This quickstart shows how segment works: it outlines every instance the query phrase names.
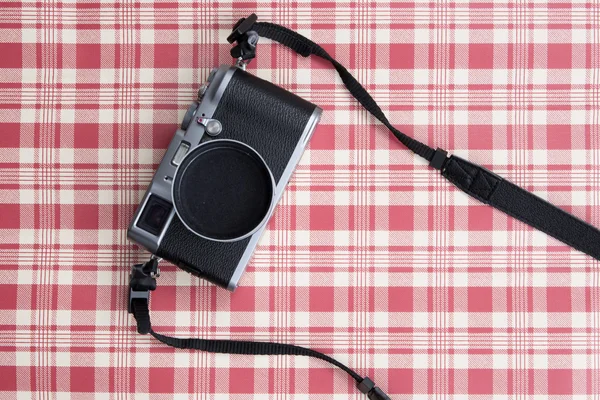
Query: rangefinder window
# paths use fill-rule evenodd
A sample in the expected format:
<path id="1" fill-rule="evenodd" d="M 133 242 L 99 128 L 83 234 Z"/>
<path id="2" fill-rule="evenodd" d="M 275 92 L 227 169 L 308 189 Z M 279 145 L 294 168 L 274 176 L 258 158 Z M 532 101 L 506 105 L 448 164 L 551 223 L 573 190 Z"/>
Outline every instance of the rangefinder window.
<path id="1" fill-rule="evenodd" d="M 154 195 L 151 195 L 148 200 L 139 220 L 137 226 L 155 235 L 159 235 L 163 228 L 167 220 L 172 208 L 172 205 L 164 200 Z"/>

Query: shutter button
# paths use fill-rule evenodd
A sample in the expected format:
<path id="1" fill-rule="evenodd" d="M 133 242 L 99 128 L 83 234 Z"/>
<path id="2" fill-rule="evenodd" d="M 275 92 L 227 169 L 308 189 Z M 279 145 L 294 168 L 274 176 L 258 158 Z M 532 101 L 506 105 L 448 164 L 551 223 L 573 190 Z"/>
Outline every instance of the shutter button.
<path id="1" fill-rule="evenodd" d="M 217 136 L 221 133 L 222 129 L 222 125 L 219 120 L 201 117 L 197 120 L 198 124 L 199 124 L 204 126 L 205 128 L 206 133 L 210 136 Z"/>

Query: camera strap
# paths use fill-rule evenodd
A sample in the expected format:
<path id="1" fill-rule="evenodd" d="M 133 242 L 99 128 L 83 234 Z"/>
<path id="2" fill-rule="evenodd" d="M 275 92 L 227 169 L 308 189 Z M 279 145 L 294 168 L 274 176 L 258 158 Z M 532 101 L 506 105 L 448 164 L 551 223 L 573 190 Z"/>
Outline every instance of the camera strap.
<path id="1" fill-rule="evenodd" d="M 401 132 L 391 124 L 376 102 L 359 82 L 349 73 L 347 69 L 327 53 L 322 47 L 305 37 L 285 27 L 273 23 L 257 22 L 256 14 L 238 21 L 228 39 L 229 43 L 238 42 L 231 52 L 232 56 L 245 63 L 255 57 L 257 37 L 264 37 L 280 43 L 304 57 L 314 55 L 330 62 L 337 71 L 347 89 L 362 106 L 386 126 L 401 143 L 416 154 L 429 161 L 430 166 L 440 171 L 443 176 L 460 189 L 476 199 L 497 209 L 531 226 L 600 261 L 600 230 L 503 178 L 486 168 L 453 155 L 449 157 L 446 151 L 439 148 L 435 150 Z"/>
<path id="2" fill-rule="evenodd" d="M 313 357 L 328 362 L 349 374 L 356 382 L 357 388 L 371 400 L 391 400 L 369 377 L 362 377 L 353 370 L 329 356 L 314 350 L 284 343 L 205 339 L 197 338 L 176 338 L 157 333 L 152 329 L 149 312 L 149 302 L 150 292 L 156 289 L 156 279 L 159 275 L 158 265 L 159 259 L 152 257 L 147 263 L 134 265 L 130 275 L 129 313 L 132 313 L 137 323 L 137 331 L 141 334 L 149 334 L 164 344 L 180 349 L 190 349 L 216 353 L 258 355 L 292 355 Z"/>

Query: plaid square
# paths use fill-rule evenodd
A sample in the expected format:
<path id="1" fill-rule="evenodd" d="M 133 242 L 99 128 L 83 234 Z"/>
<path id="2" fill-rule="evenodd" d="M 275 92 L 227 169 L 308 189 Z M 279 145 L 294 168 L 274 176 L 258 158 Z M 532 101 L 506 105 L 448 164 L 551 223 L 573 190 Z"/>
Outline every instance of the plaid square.
<path id="1" fill-rule="evenodd" d="M 0 57 L 0 68 L 21 68 L 23 65 L 22 55 L 23 53 L 23 46 L 19 43 L 12 43 L 0 42 L 0 54 L 2 54 L 2 57 Z"/>
<path id="2" fill-rule="evenodd" d="M 69 369 L 69 377 L 70 385 L 69 390 L 72 392 L 76 392 L 93 393 L 95 390 L 95 367 L 71 366 Z"/>
<path id="3" fill-rule="evenodd" d="M 490 43 L 471 43 L 468 47 L 468 65 L 470 69 L 490 69 L 494 67 L 494 44 Z"/>
<path id="4" fill-rule="evenodd" d="M 335 393 L 336 388 L 334 386 L 333 373 L 331 369 L 326 370 L 322 368 L 313 368 L 309 370 L 308 377 L 308 381 L 310 382 L 309 391 L 310 394 L 331 394 Z"/>
<path id="5" fill-rule="evenodd" d="M 390 46 L 390 57 L 389 62 L 390 68 L 395 69 L 402 69 L 413 70 L 415 66 L 415 60 L 414 62 L 415 52 L 415 47 L 413 44 L 397 43 L 391 43 Z"/>
<path id="6" fill-rule="evenodd" d="M 18 229 L 21 225 L 20 226 L 21 214 L 21 208 L 19 204 L 0 204 L 0 212 L 1 216 L 0 223 L 0 228 L 5 229 Z"/>
<path id="7" fill-rule="evenodd" d="M 99 206 L 92 204 L 75 204 L 73 208 L 74 210 L 74 214 L 73 225 L 75 229 L 99 229 L 100 222 L 99 221 Z"/>
<path id="8" fill-rule="evenodd" d="M 7 392 L 12 390 L 13 392 L 17 390 L 17 368 L 13 366 L 4 366 L 0 365 L 0 381 L 2 386 L 2 390 Z"/>
<path id="9" fill-rule="evenodd" d="M 151 367 L 149 370 L 149 376 L 152 378 L 149 380 L 148 393 L 174 393 L 175 383 L 175 374 L 179 371 L 175 368 L 161 367 Z"/>
<path id="10" fill-rule="evenodd" d="M 549 69 L 570 69 L 572 66 L 572 45 L 567 43 L 549 43 L 547 46 L 548 58 L 547 65 Z"/>
<path id="11" fill-rule="evenodd" d="M 486 312 L 490 313 L 494 311 L 493 308 L 493 291 L 491 287 L 468 287 L 468 312 Z"/>
<path id="12" fill-rule="evenodd" d="M 494 139 L 493 130 L 491 125 L 469 125 L 467 135 L 468 133 L 468 145 L 470 149 L 477 150 L 488 150 L 497 149 L 497 146 L 495 146 Z"/>
<path id="13" fill-rule="evenodd" d="M 21 124 L 17 123 L 3 123 L 3 132 L 0 133 L 0 148 L 6 148 L 4 149 L 13 148 L 17 149 L 20 148 L 20 136 Z"/>
<path id="14" fill-rule="evenodd" d="M 152 48 L 154 55 L 154 60 L 153 67 L 158 68 L 177 68 L 179 65 L 179 46 L 176 44 L 154 44 Z"/>
<path id="15" fill-rule="evenodd" d="M 548 369 L 548 395 L 568 395 L 573 393 L 573 371 L 570 369 Z"/>
<path id="16" fill-rule="evenodd" d="M 468 229 L 471 231 L 493 231 L 493 218 L 495 213 L 494 209 L 490 207 L 480 206 L 473 206 L 468 208 Z"/>
<path id="17" fill-rule="evenodd" d="M 569 125 L 559 124 L 561 125 L 548 125 L 547 130 L 547 145 L 548 149 L 558 150 L 559 149 L 567 150 L 573 148 L 572 141 L 571 126 Z"/>
<path id="18" fill-rule="evenodd" d="M 393 393 L 402 394 L 411 394 L 415 393 L 413 381 L 414 381 L 415 371 L 411 369 L 398 369 L 392 368 L 388 370 L 388 381 L 390 382 L 390 386 L 389 391 Z"/>
<path id="19" fill-rule="evenodd" d="M 15 310 L 17 303 L 17 285 L 13 284 L 0 284 L 0 293 L 2 293 L 2 296 L 0 296 L 0 310 Z"/>
<path id="20" fill-rule="evenodd" d="M 84 148 L 96 149 L 99 147 L 100 139 L 100 130 L 98 124 L 88 123 L 77 123 L 74 127 L 74 138 L 73 147 L 77 149 L 86 149 Z"/>
<path id="21" fill-rule="evenodd" d="M 335 206 L 330 206 L 323 205 L 321 206 L 314 206 L 310 208 L 310 230 L 319 230 L 330 231 L 334 230 L 334 226 Z"/>
<path id="22" fill-rule="evenodd" d="M 248 312 L 256 310 L 255 298 L 256 300 L 256 292 L 255 288 L 251 287 L 240 287 L 236 292 L 236 296 L 231 296 L 230 303 L 230 307 L 231 311 L 244 311 Z"/>
<path id="23" fill-rule="evenodd" d="M 336 149 L 336 138 L 335 125 L 328 125 L 321 123 L 313 134 L 313 135 L 309 143 L 309 149 L 314 150 L 332 150 L 332 151 Z"/>
<path id="24" fill-rule="evenodd" d="M 388 307 L 389 311 L 394 312 L 410 312 L 414 309 L 413 300 L 413 287 L 388 287 Z"/>
<path id="25" fill-rule="evenodd" d="M 571 291 L 571 287 L 549 287 L 546 289 L 547 295 L 547 310 L 550 312 L 572 312 L 571 298 L 572 299 Z"/>
<path id="26" fill-rule="evenodd" d="M 76 64 L 77 68 L 88 69 L 97 69 L 101 67 L 101 58 L 103 47 L 101 44 L 97 43 L 90 44 L 84 43 L 80 43 L 75 47 L 76 51 Z"/>
<path id="27" fill-rule="evenodd" d="M 158 311 L 177 311 L 176 299 L 177 301 L 177 291 L 175 286 L 167 285 L 163 285 L 161 288 L 160 294 L 157 290 L 156 295 L 152 297 L 153 302 L 152 309 Z M 186 307 L 189 307 L 188 304 L 185 304 Z"/>
<path id="28" fill-rule="evenodd" d="M 472 395 L 485 394 L 494 394 L 494 370 L 490 369 L 479 369 L 473 368 L 468 370 L 468 393 Z"/>
<path id="29" fill-rule="evenodd" d="M 252 394 L 256 392 L 255 388 L 254 377 L 254 370 L 249 368 L 231 368 L 228 370 L 229 376 L 229 380 L 230 384 L 229 389 L 229 393 L 236 394 L 236 393 L 243 394 Z"/>
<path id="30" fill-rule="evenodd" d="M 71 304 L 70 309 L 75 310 L 95 310 L 98 306 L 97 302 L 96 293 L 97 289 L 95 286 L 85 285 L 73 285 L 70 287 L 71 291 Z"/>
<path id="31" fill-rule="evenodd" d="M 334 304 L 334 288 L 325 286 L 325 287 L 310 286 L 309 291 L 309 310 L 312 312 L 331 312 L 335 311 Z"/>
<path id="32" fill-rule="evenodd" d="M 388 214 L 389 216 L 389 230 L 394 231 L 412 231 L 414 228 L 414 218 L 413 207 L 409 206 L 389 206 Z"/>

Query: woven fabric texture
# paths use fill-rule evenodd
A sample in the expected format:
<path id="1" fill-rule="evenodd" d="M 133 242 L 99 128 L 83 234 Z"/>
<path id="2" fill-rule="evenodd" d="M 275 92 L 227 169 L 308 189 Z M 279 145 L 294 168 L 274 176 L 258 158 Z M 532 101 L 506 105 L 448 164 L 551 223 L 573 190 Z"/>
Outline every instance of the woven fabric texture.
<path id="1" fill-rule="evenodd" d="M 137 333 L 125 302 L 130 265 L 147 260 L 148 254 L 125 238 L 127 227 L 183 114 L 212 67 L 232 63 L 226 38 L 236 20 L 256 11 L 260 20 L 286 25 L 319 43 L 360 80 L 398 128 L 420 140 L 482 165 L 600 227 L 600 2 L 574 2 L 382 1 L 257 3 L 253 2 L 80 1 L 0 1 L 0 399 L 363 399 L 346 374 L 319 361 L 289 356 L 230 356 L 175 350 Z M 165 263 L 150 305 L 154 330 L 170 335 L 225 339 L 278 341 L 320 349 L 372 379 L 394 399 L 508 399 L 597 399 L 600 394 L 600 268 L 598 262 L 467 196 L 406 150 L 349 95 L 328 62 L 300 57 L 282 46 L 263 39 L 249 70 L 324 108 L 323 118 L 234 295 Z"/>

